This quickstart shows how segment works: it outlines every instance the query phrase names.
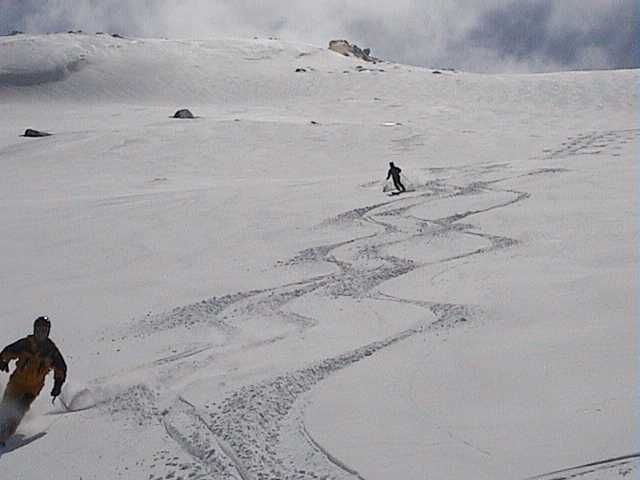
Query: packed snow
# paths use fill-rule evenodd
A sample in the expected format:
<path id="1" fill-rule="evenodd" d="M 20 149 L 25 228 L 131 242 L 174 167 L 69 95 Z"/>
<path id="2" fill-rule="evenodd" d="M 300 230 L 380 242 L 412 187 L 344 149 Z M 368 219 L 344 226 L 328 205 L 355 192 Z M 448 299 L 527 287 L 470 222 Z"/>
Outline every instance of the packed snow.
<path id="1" fill-rule="evenodd" d="M 191 40 L 117 38 L 111 35 L 54 34 L 0 37 L 0 220 L 2 345 L 26 335 L 38 314 L 52 318 L 52 336 L 70 367 L 61 402 L 51 405 L 49 382 L 16 434 L 25 444 L 0 451 L 0 471 L 17 479 L 353 479 L 379 480 L 618 479 L 640 471 L 636 429 L 636 252 L 637 70 L 524 75 L 483 75 L 382 62 L 373 64 L 319 47 L 266 38 Z M 385 179 L 390 160 L 400 166 L 409 192 L 391 197 Z M 28 127 L 53 134 L 42 138 L 21 137 Z M 170 118 L 183 107 L 194 113 L 194 119 Z"/>

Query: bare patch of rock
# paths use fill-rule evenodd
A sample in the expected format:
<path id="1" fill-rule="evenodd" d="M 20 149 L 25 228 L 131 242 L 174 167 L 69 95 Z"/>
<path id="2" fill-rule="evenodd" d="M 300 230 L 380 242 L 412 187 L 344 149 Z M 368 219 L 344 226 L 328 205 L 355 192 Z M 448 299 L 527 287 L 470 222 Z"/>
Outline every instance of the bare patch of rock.
<path id="1" fill-rule="evenodd" d="M 174 113 L 173 118 L 184 119 L 194 119 L 195 117 L 192 112 L 188 109 L 180 109 Z"/>
<path id="2" fill-rule="evenodd" d="M 363 60 L 369 62 L 376 63 L 382 61 L 379 59 L 371 56 L 371 50 L 368 48 L 362 49 L 355 44 L 351 44 L 346 40 L 331 40 L 329 44 L 329 49 L 345 56 L 352 56 Z"/>
<path id="3" fill-rule="evenodd" d="M 26 129 L 23 135 L 21 136 L 27 137 L 34 138 L 50 136 L 53 134 L 46 132 L 33 129 Z"/>

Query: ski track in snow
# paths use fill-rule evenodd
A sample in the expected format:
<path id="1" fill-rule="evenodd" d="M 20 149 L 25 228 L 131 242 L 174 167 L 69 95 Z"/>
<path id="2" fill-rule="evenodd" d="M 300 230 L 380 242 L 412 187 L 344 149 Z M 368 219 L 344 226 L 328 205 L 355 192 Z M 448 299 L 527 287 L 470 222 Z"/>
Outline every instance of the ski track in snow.
<path id="1" fill-rule="evenodd" d="M 181 399 L 164 419 L 173 438 L 191 438 L 193 443 L 186 444 L 179 442 L 189 453 L 195 450 L 194 445 L 202 444 L 202 436 L 214 435 L 216 441 L 226 445 L 225 456 L 232 459 L 233 468 L 226 462 L 227 470 L 216 472 L 221 478 L 246 478 L 265 479 L 277 478 L 288 479 L 341 478 L 345 475 L 353 476 L 355 471 L 341 462 L 316 442 L 308 443 L 309 437 L 301 420 L 297 420 L 298 432 L 304 444 L 314 449 L 303 452 L 305 459 L 304 464 L 296 464 L 294 459 L 301 455 L 281 454 L 277 447 L 288 422 L 295 416 L 291 414 L 300 397 L 330 375 L 416 334 L 449 328 L 469 317 L 471 313 L 459 306 L 446 306 L 434 304 L 432 308 L 438 319 L 432 323 L 408 329 L 385 339 L 319 362 L 306 367 L 257 384 L 242 387 L 219 403 L 205 406 L 206 411 L 201 411 L 192 405 L 186 412 Z M 223 458 L 217 458 L 216 463 L 225 463 Z M 308 464 L 314 464 L 317 469 L 311 470 Z M 201 454 L 191 454 L 201 459 Z"/>
<path id="2" fill-rule="evenodd" d="M 616 130 L 601 132 L 595 132 L 567 138 L 567 141 L 562 143 L 562 146 L 554 150 L 545 150 L 542 159 L 558 159 L 570 157 L 576 157 L 584 155 L 598 155 L 605 152 L 611 152 L 612 156 L 616 157 L 620 156 L 619 150 L 622 150 L 622 145 L 633 142 L 640 136 L 640 129 L 629 129 L 627 130 Z"/>
<path id="3" fill-rule="evenodd" d="M 640 453 L 639 453 L 592 462 L 587 464 L 569 468 L 527 478 L 526 480 L 569 480 L 573 479 L 590 480 L 594 480 L 617 477 L 627 477 L 637 470 L 640 465 Z"/>
<path id="4" fill-rule="evenodd" d="M 493 183 L 473 183 L 462 187 L 441 182 L 430 182 L 415 194 L 352 210 L 325 221 L 321 227 L 352 225 L 374 226 L 379 232 L 304 250 L 283 264 L 289 266 L 325 262 L 335 265 L 337 272 L 269 289 L 238 293 L 175 309 L 167 313 L 145 317 L 135 328 L 139 335 L 180 327 L 207 326 L 217 328 L 231 340 L 242 333 L 242 322 L 252 316 L 281 322 L 290 326 L 289 333 L 270 339 L 275 342 L 291 334 L 299 334 L 316 325 L 318 321 L 286 309 L 290 302 L 312 293 L 330 298 L 348 297 L 405 303 L 423 308 L 431 314 L 416 326 L 352 350 L 261 382 L 240 387 L 218 402 L 199 408 L 182 398 L 177 399 L 167 411 L 157 417 L 169 435 L 183 451 L 189 454 L 194 462 L 177 463 L 163 478 L 172 478 L 179 474 L 194 478 L 209 475 L 223 479 L 268 479 L 363 478 L 357 471 L 340 460 L 339 453 L 331 452 L 314 439 L 304 424 L 304 396 L 330 375 L 414 335 L 449 329 L 474 318 L 476 312 L 472 306 L 444 304 L 393 297 L 376 290 L 384 283 L 423 267 L 447 263 L 513 246 L 518 242 L 508 237 L 478 232 L 473 226 L 461 222 L 473 215 L 508 206 L 529 198 L 527 193 L 494 188 Z M 486 241 L 487 246 L 442 257 L 432 262 L 421 262 L 388 254 L 385 249 L 406 242 L 435 237 L 473 235 Z M 472 195 L 497 192 L 508 197 L 483 208 L 459 211 L 441 218 L 427 219 L 412 215 L 413 209 L 435 200 L 457 199 Z M 193 360 L 188 368 L 205 368 L 213 357 L 198 359 L 199 354 L 211 349 L 201 347 L 155 361 L 163 364 L 180 361 L 188 356 Z M 281 441 L 285 438 L 297 448 L 281 448 Z M 489 171 L 503 168 L 492 166 Z"/>
<path id="5" fill-rule="evenodd" d="M 142 366 L 181 368 L 180 361 L 190 359 L 185 369 L 205 369 L 216 356 L 216 350 L 226 348 L 243 334 L 243 323 L 254 317 L 285 329 L 283 333 L 250 342 L 238 341 L 237 350 L 246 350 L 301 334 L 317 325 L 319 320 L 286 309 L 292 301 L 313 294 L 330 299 L 344 297 L 401 303 L 422 307 L 430 313 L 422 323 L 391 336 L 263 381 L 238 388 L 219 401 L 199 407 L 179 396 L 162 414 L 155 405 L 155 394 L 143 386 L 136 385 L 113 401 L 122 408 L 112 408 L 113 413 L 129 410 L 139 424 L 150 421 L 159 422 L 180 449 L 191 457 L 191 462 L 173 462 L 170 468 L 148 478 L 280 479 L 364 479 L 355 469 L 340 460 L 339 452 L 331 452 L 315 440 L 304 424 L 305 396 L 319 383 L 331 375 L 414 335 L 449 329 L 473 319 L 477 313 L 473 307 L 397 298 L 376 290 L 385 282 L 425 267 L 448 264 L 477 255 L 482 255 L 517 245 L 517 240 L 500 235 L 481 232 L 473 225 L 461 222 L 477 215 L 510 206 L 529 198 L 529 193 L 498 187 L 500 183 L 520 177 L 559 174 L 569 170 L 559 167 L 547 167 L 484 182 L 476 181 L 460 186 L 438 180 L 425 183 L 414 193 L 346 212 L 323 222 L 320 227 L 373 226 L 378 232 L 304 250 L 281 264 L 287 266 L 329 263 L 335 266 L 336 272 L 262 290 L 254 290 L 206 300 L 142 319 L 127 333 L 137 336 L 146 336 L 176 328 L 213 327 L 227 338 L 222 345 L 204 342 Z M 427 262 L 391 255 L 386 251 L 391 246 L 439 237 L 452 238 L 460 236 L 471 236 L 485 240 L 486 246 L 461 251 Z M 593 148 L 602 149 L 632 140 L 639 134 L 636 130 L 579 136 L 556 150 L 545 151 L 544 160 L 556 160 L 590 153 Z M 429 202 L 455 200 L 482 194 L 495 195 L 495 201 L 476 209 L 464 209 L 439 218 L 422 218 L 411 211 L 422 205 L 429 212 Z M 625 459 L 558 472 L 534 478 L 553 480 L 583 477 L 589 479 L 593 469 L 634 468 L 637 459 Z M 510 163 L 470 167 L 478 176 L 509 171 Z M 295 448 L 282 448 L 283 438 Z M 464 166 L 458 172 L 470 173 Z"/>

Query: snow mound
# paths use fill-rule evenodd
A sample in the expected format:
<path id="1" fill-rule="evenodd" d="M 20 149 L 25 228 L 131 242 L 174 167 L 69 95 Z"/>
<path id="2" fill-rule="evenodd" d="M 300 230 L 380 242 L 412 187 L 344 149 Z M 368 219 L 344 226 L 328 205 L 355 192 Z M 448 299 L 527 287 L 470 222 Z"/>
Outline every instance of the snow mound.
<path id="1" fill-rule="evenodd" d="M 30 70 L 23 70 L 15 69 L 0 73 L 0 87 L 7 86 L 26 86 L 37 85 L 65 80 L 71 74 L 80 70 L 85 64 L 85 59 L 81 57 L 62 64 L 54 63 Z"/>
<path id="2" fill-rule="evenodd" d="M 19 95 L 43 96 L 52 101 L 74 100 L 81 101 L 154 101 L 171 99 L 175 101 L 244 102 L 248 100 L 264 101 L 305 95 L 308 88 L 291 74 L 299 66 L 300 57 L 321 67 L 341 68 L 355 60 L 338 58 L 325 50 L 306 45 L 266 39 L 171 40 L 157 39 L 133 39 L 103 35 L 67 34 L 23 35 L 0 38 L 0 97 Z"/>

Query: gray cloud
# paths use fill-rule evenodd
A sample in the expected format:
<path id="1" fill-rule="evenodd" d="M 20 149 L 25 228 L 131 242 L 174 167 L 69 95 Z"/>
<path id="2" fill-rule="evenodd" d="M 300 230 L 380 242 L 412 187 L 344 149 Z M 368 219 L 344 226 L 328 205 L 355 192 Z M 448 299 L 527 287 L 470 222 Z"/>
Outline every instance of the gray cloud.
<path id="1" fill-rule="evenodd" d="M 477 71 L 542 71 L 572 69 L 624 68 L 640 66 L 637 0 L 428 0 L 382 0 L 375 2 L 360 0 L 319 0 L 312 2 L 289 0 L 112 0 L 0 0 L 0 32 L 19 30 L 32 33 L 73 30 L 116 32 L 134 36 L 167 36 L 175 38 L 225 36 L 279 35 L 283 38 L 321 45 L 334 38 L 346 38 L 363 47 L 371 47 L 375 55 L 390 60 L 419 65 Z"/>
<path id="2" fill-rule="evenodd" d="M 470 30 L 462 42 L 491 52 L 499 58 L 520 63 L 543 61 L 566 68 L 626 68 L 637 67 L 640 51 L 637 36 L 637 17 L 633 1 L 618 1 L 609 9 L 591 9 L 589 2 L 578 3 L 566 0 L 562 10 L 558 6 L 560 2 L 552 0 L 540 0 L 533 2 L 513 2 L 486 12 L 480 17 L 476 26 Z M 579 18 L 583 22 L 563 21 L 562 14 L 568 14 Z M 575 9 L 567 11 L 567 3 L 574 3 Z"/>

